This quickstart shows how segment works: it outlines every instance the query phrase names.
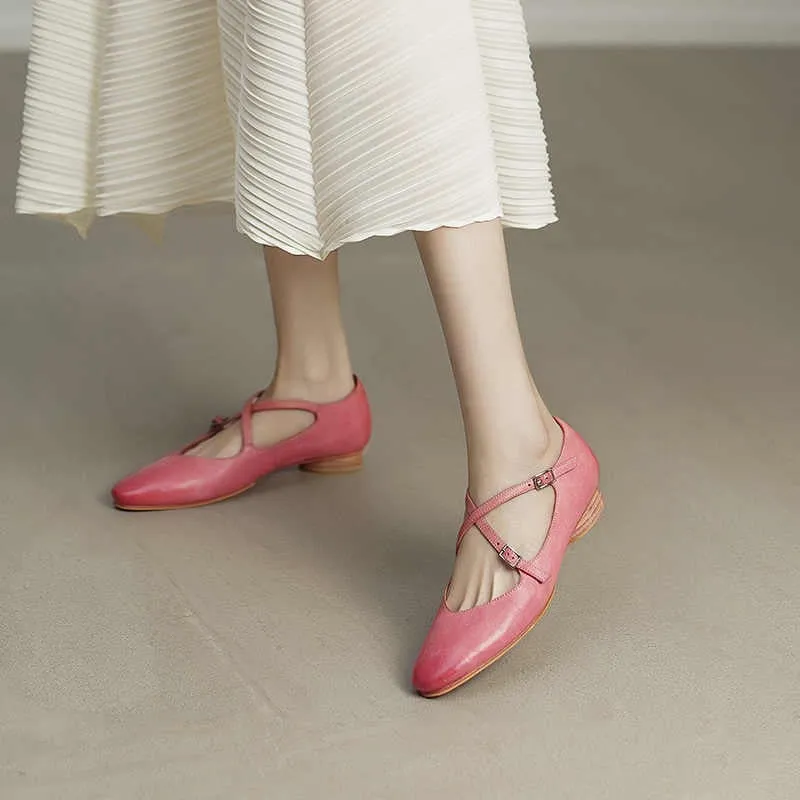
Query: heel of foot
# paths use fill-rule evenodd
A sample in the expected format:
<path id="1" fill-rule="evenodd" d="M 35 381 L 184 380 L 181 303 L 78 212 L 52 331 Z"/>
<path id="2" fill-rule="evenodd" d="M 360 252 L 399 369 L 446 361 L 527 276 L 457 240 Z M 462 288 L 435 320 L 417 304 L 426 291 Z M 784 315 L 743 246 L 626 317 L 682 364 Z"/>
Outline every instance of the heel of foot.
<path id="1" fill-rule="evenodd" d="M 346 474 L 359 471 L 363 466 L 363 450 L 355 453 L 322 459 L 317 460 L 300 465 L 301 470 L 312 473 L 333 475 L 334 474 Z"/>
<path id="2" fill-rule="evenodd" d="M 604 510 L 604 497 L 598 489 L 594 494 L 586 510 L 577 524 L 575 532 L 569 541 L 574 542 L 580 539 L 590 531 L 598 521 Z"/>

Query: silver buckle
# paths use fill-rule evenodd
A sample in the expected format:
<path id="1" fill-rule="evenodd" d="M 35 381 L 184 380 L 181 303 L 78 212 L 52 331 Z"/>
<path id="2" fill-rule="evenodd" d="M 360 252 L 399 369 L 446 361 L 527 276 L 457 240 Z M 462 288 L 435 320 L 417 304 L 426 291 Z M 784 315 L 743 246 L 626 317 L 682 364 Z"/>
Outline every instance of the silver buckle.
<path id="1" fill-rule="evenodd" d="M 521 555 L 512 549 L 509 545 L 506 545 L 499 551 L 499 555 L 503 561 L 511 567 L 515 569 L 522 559 Z"/>
<path id="2" fill-rule="evenodd" d="M 534 489 L 540 490 L 549 486 L 556 480 L 552 469 L 549 469 L 541 474 L 534 477 L 533 480 Z"/>

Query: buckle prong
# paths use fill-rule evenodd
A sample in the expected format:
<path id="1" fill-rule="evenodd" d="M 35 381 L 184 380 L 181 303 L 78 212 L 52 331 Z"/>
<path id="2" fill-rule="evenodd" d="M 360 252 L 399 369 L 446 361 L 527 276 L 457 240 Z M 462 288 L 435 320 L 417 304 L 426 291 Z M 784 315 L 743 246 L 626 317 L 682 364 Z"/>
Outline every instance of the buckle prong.
<path id="1" fill-rule="evenodd" d="M 535 489 L 540 490 L 553 484 L 555 480 L 553 469 L 549 469 L 539 475 L 533 477 L 533 484 Z"/>

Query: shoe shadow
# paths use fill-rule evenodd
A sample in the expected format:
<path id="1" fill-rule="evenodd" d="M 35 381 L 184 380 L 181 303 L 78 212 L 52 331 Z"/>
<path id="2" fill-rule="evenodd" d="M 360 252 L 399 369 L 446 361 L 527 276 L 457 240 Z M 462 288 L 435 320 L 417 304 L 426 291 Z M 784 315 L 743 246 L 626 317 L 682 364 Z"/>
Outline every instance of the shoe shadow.
<path id="1" fill-rule="evenodd" d="M 395 643 L 387 658 L 393 665 L 397 686 L 412 693 L 410 678 L 414 661 L 436 611 L 453 565 L 455 534 L 460 508 L 456 497 L 439 499 L 438 491 L 419 496 L 421 502 L 401 502 L 399 496 L 413 496 L 414 491 L 402 492 L 379 477 L 379 470 L 368 467 L 356 475 L 328 477 L 285 472 L 266 479 L 253 490 L 254 500 L 263 501 L 276 490 L 303 483 L 304 505 L 296 510 L 296 525 L 325 568 L 336 572 L 348 605 L 375 610 L 369 625 L 390 626 L 392 635 L 380 638 Z"/>

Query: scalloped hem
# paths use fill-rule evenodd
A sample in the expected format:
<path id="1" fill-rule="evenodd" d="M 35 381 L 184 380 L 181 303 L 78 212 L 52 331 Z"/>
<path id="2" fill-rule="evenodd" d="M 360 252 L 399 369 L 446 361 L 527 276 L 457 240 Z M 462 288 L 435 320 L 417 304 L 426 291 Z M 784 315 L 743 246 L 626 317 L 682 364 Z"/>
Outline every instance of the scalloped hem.
<path id="1" fill-rule="evenodd" d="M 495 208 L 490 211 L 464 218 L 445 218 L 433 221 L 410 222 L 373 230 L 358 231 L 335 240 L 318 250 L 291 245 L 277 237 L 255 236 L 245 231 L 237 224 L 235 230 L 257 245 L 277 248 L 292 255 L 307 256 L 323 261 L 332 253 L 346 245 L 362 242 L 372 238 L 387 238 L 407 232 L 427 232 L 442 228 L 461 228 L 473 224 L 499 219 L 504 228 L 538 230 L 558 222 L 558 217 L 555 212 L 544 213 L 540 216 L 519 220 L 504 217 L 500 209 Z M 200 204 L 184 205 L 158 212 L 119 212 L 104 215 L 87 208 L 75 211 L 51 212 L 17 209 L 18 214 L 55 220 L 75 229 L 81 238 L 86 240 L 96 220 L 111 217 L 123 217 L 131 219 L 152 240 L 158 242 L 162 240 L 168 217 L 182 209 L 191 212 L 213 212 L 212 204 L 229 207 L 233 205 L 230 201 L 212 200 Z"/>

